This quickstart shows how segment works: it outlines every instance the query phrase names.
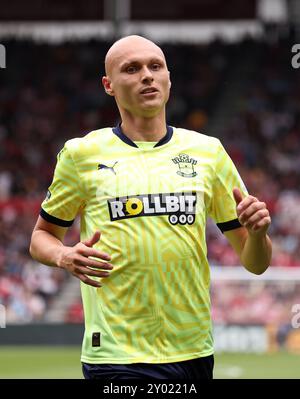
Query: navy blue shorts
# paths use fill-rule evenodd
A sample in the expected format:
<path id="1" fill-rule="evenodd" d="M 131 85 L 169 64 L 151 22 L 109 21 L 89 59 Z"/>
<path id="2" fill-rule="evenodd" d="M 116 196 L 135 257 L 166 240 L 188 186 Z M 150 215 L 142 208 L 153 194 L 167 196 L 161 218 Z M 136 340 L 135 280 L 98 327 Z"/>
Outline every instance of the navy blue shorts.
<path id="1" fill-rule="evenodd" d="M 167 379 L 186 380 L 209 379 L 213 379 L 214 355 L 185 361 L 171 363 L 153 364 L 144 363 L 122 364 L 92 364 L 82 363 L 82 368 L 85 379 L 109 379 L 113 380 L 120 379 Z"/>

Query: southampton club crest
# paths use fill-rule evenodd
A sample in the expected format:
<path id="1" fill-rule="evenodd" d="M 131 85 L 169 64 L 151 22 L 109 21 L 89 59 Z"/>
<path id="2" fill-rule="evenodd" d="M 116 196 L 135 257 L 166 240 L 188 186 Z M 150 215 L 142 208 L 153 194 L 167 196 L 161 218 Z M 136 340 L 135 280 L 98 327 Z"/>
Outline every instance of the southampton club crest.
<path id="1" fill-rule="evenodd" d="M 178 169 L 177 174 L 181 176 L 190 178 L 196 176 L 197 174 L 194 170 L 194 165 L 198 164 L 197 163 L 197 160 L 191 158 L 186 154 L 178 154 L 180 155 L 172 159 L 173 162 L 178 165 L 179 171 Z"/>

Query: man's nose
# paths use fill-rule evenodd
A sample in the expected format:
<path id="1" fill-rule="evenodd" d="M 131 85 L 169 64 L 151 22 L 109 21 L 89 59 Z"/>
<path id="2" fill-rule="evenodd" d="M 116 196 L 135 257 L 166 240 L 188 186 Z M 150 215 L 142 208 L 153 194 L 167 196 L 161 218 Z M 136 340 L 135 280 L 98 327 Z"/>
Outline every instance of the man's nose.
<path id="1" fill-rule="evenodd" d="M 146 67 L 145 66 L 142 70 L 142 83 L 149 83 L 153 82 L 154 78 L 153 79 L 153 75 L 150 69 Z"/>

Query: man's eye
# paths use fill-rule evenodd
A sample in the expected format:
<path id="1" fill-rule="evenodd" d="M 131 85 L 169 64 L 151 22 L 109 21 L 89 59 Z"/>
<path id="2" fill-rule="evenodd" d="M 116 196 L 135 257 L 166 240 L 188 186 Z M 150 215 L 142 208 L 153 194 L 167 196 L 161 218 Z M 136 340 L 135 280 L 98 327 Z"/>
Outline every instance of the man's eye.
<path id="1" fill-rule="evenodd" d="M 135 73 L 137 70 L 138 69 L 134 66 L 129 66 L 128 68 L 127 66 L 126 72 L 129 73 Z"/>
<path id="2" fill-rule="evenodd" d="M 153 70 L 159 70 L 160 68 L 160 64 L 153 64 L 152 67 Z"/>

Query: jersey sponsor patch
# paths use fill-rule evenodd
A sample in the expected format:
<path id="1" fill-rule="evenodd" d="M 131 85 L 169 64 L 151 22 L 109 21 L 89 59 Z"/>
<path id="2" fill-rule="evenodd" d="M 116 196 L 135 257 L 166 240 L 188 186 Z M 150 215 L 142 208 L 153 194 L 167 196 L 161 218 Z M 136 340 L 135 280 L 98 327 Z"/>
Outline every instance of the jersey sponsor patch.
<path id="1" fill-rule="evenodd" d="M 108 200 L 108 204 L 111 221 L 126 219 L 136 217 L 169 215 L 169 222 L 173 225 L 178 224 L 193 224 L 195 220 L 197 197 L 196 192 L 186 192 L 184 193 L 167 193 L 145 194 L 119 197 Z"/>

